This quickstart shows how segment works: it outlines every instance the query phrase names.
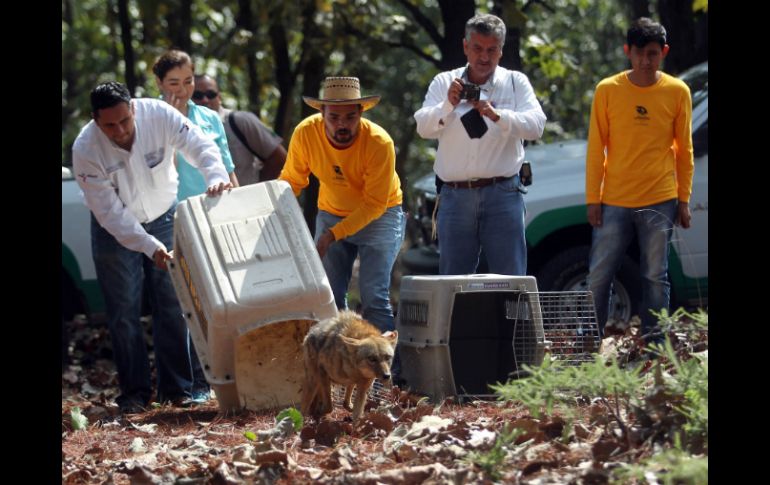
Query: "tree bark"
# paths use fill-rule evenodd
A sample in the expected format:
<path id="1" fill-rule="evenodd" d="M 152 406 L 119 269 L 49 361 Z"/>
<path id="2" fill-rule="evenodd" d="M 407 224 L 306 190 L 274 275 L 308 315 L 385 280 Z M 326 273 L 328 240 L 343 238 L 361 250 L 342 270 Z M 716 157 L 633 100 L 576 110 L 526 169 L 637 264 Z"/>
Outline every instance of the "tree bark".
<path id="1" fill-rule="evenodd" d="M 279 136 L 283 136 L 287 131 L 288 112 L 291 105 L 291 99 L 296 80 L 291 68 L 291 63 L 288 52 L 288 43 L 286 39 L 286 32 L 279 16 L 273 15 L 269 29 L 269 33 L 272 45 L 275 67 L 275 77 L 280 96 L 274 122 L 274 129 Z"/>
<path id="2" fill-rule="evenodd" d="M 64 131 L 68 120 L 75 111 L 75 99 L 79 92 L 76 74 L 74 70 L 76 49 L 63 47 L 62 52 L 62 57 L 63 79 L 65 81 L 63 97 L 65 101 L 62 105 L 62 131 Z M 72 34 L 74 26 L 73 17 L 73 9 L 72 0 L 65 0 L 63 3 L 63 13 L 62 17 L 63 21 L 68 27 L 69 34 L 68 39 Z"/>
<path id="3" fill-rule="evenodd" d="M 678 0 L 658 0 L 658 7 L 661 23 L 667 30 L 667 42 L 670 46 L 670 50 L 665 60 L 665 71 L 670 74 L 678 74 L 687 68 L 708 58 L 707 51 L 698 51 L 696 47 L 696 31 L 695 14 L 692 7 L 693 1 L 689 0 L 684 1 Z M 700 22 L 701 28 L 707 28 L 707 22 Z"/>
<path id="4" fill-rule="evenodd" d="M 118 10 L 118 16 L 121 34 L 121 39 L 123 46 L 123 58 L 125 65 L 125 78 L 127 87 L 130 93 L 134 96 L 137 85 L 137 80 L 135 72 L 135 67 L 134 52 L 132 44 L 131 23 L 128 10 L 127 0 L 117 0 Z"/>
<path id="5" fill-rule="evenodd" d="M 157 44 L 158 40 L 158 10 L 159 2 L 156 0 L 138 0 L 137 3 L 142 24 L 142 44 L 148 46 L 153 46 Z"/>
<path id="6" fill-rule="evenodd" d="M 467 60 L 463 50 L 463 40 L 465 36 L 465 25 L 467 21 L 475 15 L 475 1 L 471 0 L 439 0 L 441 11 L 442 20 L 444 25 L 444 35 L 439 47 L 442 57 L 440 67 L 441 70 L 449 70 L 466 64 Z"/>
<path id="7" fill-rule="evenodd" d="M 178 0 L 179 5 L 171 4 L 166 19 L 168 27 L 168 37 L 171 42 L 171 47 L 183 50 L 189 54 L 192 47 L 190 34 L 191 30 L 192 14 L 191 16 L 192 0 Z"/>
<path id="8" fill-rule="evenodd" d="M 247 76 L 249 80 L 247 89 L 249 102 L 248 109 L 254 112 L 258 115 L 260 110 L 260 93 L 261 83 L 258 75 L 256 58 L 254 54 L 257 50 L 257 23 L 253 14 L 250 0 L 238 0 L 238 15 L 236 21 L 238 27 L 248 31 L 252 34 L 246 45 Z"/>
<path id="9" fill-rule="evenodd" d="M 630 6 L 630 13 L 632 21 L 638 18 L 643 17 L 651 17 L 649 2 L 649 0 L 632 0 Z"/>
<path id="10" fill-rule="evenodd" d="M 310 54 L 305 64 L 302 89 L 302 96 L 308 96 L 317 97 L 319 93 L 319 89 L 323 81 L 325 72 L 326 58 L 319 52 L 313 50 Z M 312 235 L 315 236 L 315 220 L 318 210 L 317 206 L 318 202 L 319 183 L 317 178 L 311 174 L 309 178 L 309 184 L 305 191 L 305 195 L 303 211 L 304 216 Z M 318 112 L 303 102 L 301 111 L 302 115 L 302 119 Z"/>
<path id="11" fill-rule="evenodd" d="M 506 36 L 503 49 L 503 53 L 499 64 L 509 69 L 522 70 L 522 60 L 520 55 L 521 33 L 521 26 L 511 21 L 514 18 L 518 19 L 523 18 L 523 14 L 513 2 L 504 0 L 495 0 L 491 13 L 501 18 L 506 23 Z"/>

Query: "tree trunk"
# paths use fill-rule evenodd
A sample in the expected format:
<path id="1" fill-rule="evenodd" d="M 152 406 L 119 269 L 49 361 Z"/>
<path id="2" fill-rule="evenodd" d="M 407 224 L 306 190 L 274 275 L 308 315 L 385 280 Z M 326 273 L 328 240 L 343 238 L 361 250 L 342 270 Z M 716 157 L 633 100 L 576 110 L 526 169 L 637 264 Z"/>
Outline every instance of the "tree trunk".
<path id="1" fill-rule="evenodd" d="M 260 107 L 260 91 L 261 83 L 258 75 L 256 59 L 254 54 L 257 50 L 257 24 L 252 11 L 250 0 L 238 0 L 238 16 L 236 20 L 236 25 L 241 28 L 252 33 L 245 50 L 247 58 L 247 73 L 249 81 L 248 86 L 248 94 L 249 102 L 248 109 L 259 115 Z"/>
<path id="2" fill-rule="evenodd" d="M 398 141 L 396 147 L 402 147 L 402 149 L 397 151 L 395 163 L 395 169 L 397 174 L 398 174 L 403 186 L 405 183 L 407 173 L 404 167 L 408 158 L 409 148 L 415 137 L 416 129 L 409 130 L 405 130 L 403 136 Z"/>
<path id="3" fill-rule="evenodd" d="M 506 36 L 506 40 L 502 57 L 499 64 L 506 68 L 520 71 L 522 68 L 522 60 L 520 54 L 520 44 L 521 32 L 518 27 L 507 28 Z"/>
<path id="4" fill-rule="evenodd" d="M 64 131 L 67 122 L 74 112 L 76 104 L 74 100 L 77 96 L 79 91 L 77 84 L 77 77 L 74 71 L 76 49 L 63 47 L 62 52 L 62 62 L 64 86 L 63 98 L 66 101 L 62 103 L 62 131 Z M 63 21 L 68 27 L 69 34 L 67 39 L 70 43 L 74 27 L 73 16 L 73 9 L 72 0 L 65 0 L 63 3 L 63 13 L 62 17 Z"/>
<path id="5" fill-rule="evenodd" d="M 288 132 L 289 111 L 292 105 L 291 100 L 296 80 L 295 75 L 292 71 L 288 50 L 288 44 L 286 38 L 286 32 L 279 15 L 271 15 L 272 20 L 269 29 L 269 33 L 271 40 L 273 50 L 275 66 L 275 74 L 276 82 L 280 95 L 273 128 L 278 135 L 284 137 Z"/>
<path id="6" fill-rule="evenodd" d="M 630 13 L 632 21 L 638 18 L 643 17 L 651 17 L 649 2 L 649 0 L 632 0 L 630 3 Z"/>
<path id="7" fill-rule="evenodd" d="M 171 42 L 173 47 L 184 51 L 190 53 L 192 47 L 190 34 L 191 30 L 192 14 L 191 16 L 192 0 L 178 0 L 179 4 L 177 8 L 174 1 L 170 6 L 169 12 L 166 16 L 168 28 L 168 37 Z"/>
<path id="8" fill-rule="evenodd" d="M 503 53 L 499 64 L 507 69 L 522 70 L 522 60 L 520 55 L 521 29 L 524 23 L 525 19 L 523 12 L 515 5 L 515 2 L 503 0 L 495 0 L 491 13 L 501 18 L 504 22 L 506 26 L 506 36 L 503 49 Z"/>
<path id="9" fill-rule="evenodd" d="M 667 30 L 667 42 L 670 46 L 670 50 L 665 60 L 665 71 L 670 74 L 677 74 L 689 67 L 707 58 L 707 50 L 705 58 L 698 57 L 704 54 L 696 52 L 695 15 L 692 8 L 693 0 L 684 1 L 678 0 L 658 0 L 658 7 L 661 23 Z"/>
<path id="10" fill-rule="evenodd" d="M 180 25 L 178 43 L 180 49 L 188 53 L 191 53 L 192 47 L 191 35 L 192 17 L 192 0 L 181 0 L 181 7 L 179 13 Z"/>
<path id="11" fill-rule="evenodd" d="M 139 15 L 142 23 L 142 44 L 148 46 L 155 46 L 158 42 L 158 18 L 159 20 L 158 10 L 159 2 L 156 0 L 138 0 L 137 3 L 139 11 Z"/>
<path id="12" fill-rule="evenodd" d="M 439 66 L 441 70 L 450 70 L 466 64 L 467 60 L 463 50 L 463 40 L 465 36 L 465 25 L 467 21 L 475 15 L 475 0 L 439 0 L 444 28 L 444 35 L 438 46 L 441 53 L 441 62 Z"/>
<path id="13" fill-rule="evenodd" d="M 130 93 L 134 96 L 137 85 L 137 80 L 134 69 L 135 67 L 134 52 L 132 44 L 131 23 L 128 10 L 127 0 L 117 0 L 119 24 L 120 24 L 121 38 L 123 46 L 123 58 L 125 65 L 125 78 L 127 87 Z"/>
<path id="14" fill-rule="evenodd" d="M 318 97 L 320 87 L 324 78 L 325 71 L 326 59 L 321 53 L 313 51 L 305 64 L 302 89 L 302 96 Z M 315 236 L 315 220 L 318 210 L 317 206 L 318 200 L 319 183 L 317 178 L 311 174 L 308 187 L 305 190 L 305 195 L 303 212 L 311 234 Z M 318 112 L 303 102 L 301 111 L 302 115 L 302 119 Z"/>

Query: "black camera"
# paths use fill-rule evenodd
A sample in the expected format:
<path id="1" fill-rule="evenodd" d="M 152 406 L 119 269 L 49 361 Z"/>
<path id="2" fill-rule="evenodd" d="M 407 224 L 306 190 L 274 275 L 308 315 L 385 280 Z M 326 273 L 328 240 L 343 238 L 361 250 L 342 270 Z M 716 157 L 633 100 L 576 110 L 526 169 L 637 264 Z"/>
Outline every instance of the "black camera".
<path id="1" fill-rule="evenodd" d="M 467 82 L 463 84 L 462 90 L 460 94 L 460 99 L 466 99 L 471 102 L 480 100 L 480 87 L 479 85 Z"/>

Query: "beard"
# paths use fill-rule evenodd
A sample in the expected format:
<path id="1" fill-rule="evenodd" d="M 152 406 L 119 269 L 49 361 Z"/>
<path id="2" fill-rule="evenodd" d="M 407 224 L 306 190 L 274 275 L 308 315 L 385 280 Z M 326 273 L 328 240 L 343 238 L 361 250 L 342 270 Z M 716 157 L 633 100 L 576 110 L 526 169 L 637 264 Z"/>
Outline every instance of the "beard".
<path id="1" fill-rule="evenodd" d="M 353 136 L 352 132 L 347 129 L 341 129 L 336 131 L 335 131 L 332 137 L 335 142 L 345 144 L 343 143 L 348 143 L 352 140 Z"/>

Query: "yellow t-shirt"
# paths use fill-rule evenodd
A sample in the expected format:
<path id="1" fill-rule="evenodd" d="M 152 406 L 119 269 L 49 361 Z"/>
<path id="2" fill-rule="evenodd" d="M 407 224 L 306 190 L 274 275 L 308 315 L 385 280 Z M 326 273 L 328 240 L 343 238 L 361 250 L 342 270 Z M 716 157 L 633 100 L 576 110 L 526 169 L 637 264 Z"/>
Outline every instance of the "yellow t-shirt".
<path id="1" fill-rule="evenodd" d="M 395 171 L 395 153 L 393 140 L 382 127 L 362 117 L 358 135 L 352 145 L 344 149 L 336 149 L 327 139 L 321 114 L 317 113 L 303 120 L 295 129 L 290 142 L 286 162 L 279 178 L 290 183 L 295 195 L 299 195 L 302 189 L 308 185 L 311 171 L 320 181 L 318 208 L 344 218 L 330 229 L 337 241 L 357 232 L 384 213 L 388 208 L 401 204 L 402 194 L 399 178 Z"/>
<path id="2" fill-rule="evenodd" d="M 629 81 L 626 71 L 600 81 L 597 87 L 591 113 L 586 162 L 586 200 L 588 204 L 602 203 L 631 208 L 649 205 L 676 198 L 689 203 L 694 168 L 691 130 L 692 102 L 689 88 L 683 81 L 663 73 L 654 85 L 640 88 Z"/>

